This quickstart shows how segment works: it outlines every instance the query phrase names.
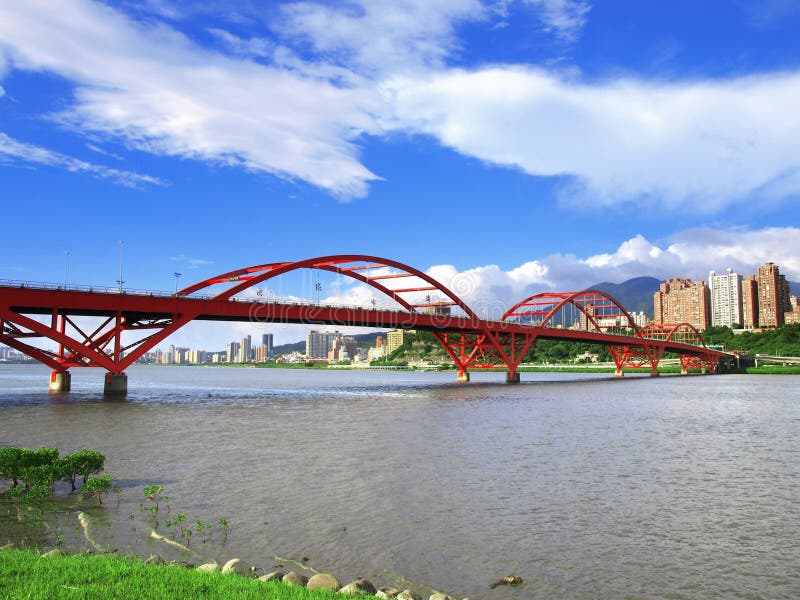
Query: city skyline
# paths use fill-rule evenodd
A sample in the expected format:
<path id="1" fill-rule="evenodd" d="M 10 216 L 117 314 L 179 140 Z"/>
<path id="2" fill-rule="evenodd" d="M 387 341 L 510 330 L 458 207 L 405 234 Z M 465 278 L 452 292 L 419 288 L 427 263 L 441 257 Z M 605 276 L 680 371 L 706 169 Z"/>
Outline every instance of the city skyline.
<path id="1" fill-rule="evenodd" d="M 395 259 L 421 269 L 460 293 L 469 304 L 495 301 L 510 304 L 535 291 L 581 289 L 601 281 L 621 282 L 636 276 L 707 278 L 709 271 L 749 273 L 772 260 L 791 281 L 800 281 L 800 229 L 794 216 L 800 191 L 795 112 L 800 80 L 800 8 L 783 2 L 711 3 L 676 2 L 665 6 L 568 0 L 417 2 L 353 2 L 348 8 L 315 3 L 276 2 L 258 10 L 244 2 L 225 5 L 142 1 L 113 6 L 87 0 L 70 0 L 54 11 L 46 1 L 0 6 L 0 175 L 8 223 L 0 268 L 0 279 L 35 280 L 170 291 L 180 286 L 250 264 L 354 252 Z M 282 281 L 281 297 L 364 302 L 363 289 L 312 277 Z M 226 325 L 193 323 L 170 340 L 180 346 L 226 342 Z M 299 330 L 275 330 L 276 343 L 297 339 Z M 239 336 L 261 330 L 242 326 Z"/>

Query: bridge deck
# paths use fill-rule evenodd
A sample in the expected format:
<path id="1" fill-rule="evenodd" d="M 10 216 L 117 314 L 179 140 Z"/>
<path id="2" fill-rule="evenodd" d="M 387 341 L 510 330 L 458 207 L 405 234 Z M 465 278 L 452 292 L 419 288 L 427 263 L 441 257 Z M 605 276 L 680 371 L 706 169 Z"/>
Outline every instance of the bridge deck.
<path id="1" fill-rule="evenodd" d="M 104 317 L 115 316 L 118 312 L 129 321 L 168 319 L 180 316 L 198 320 L 304 324 L 413 329 L 481 334 L 487 330 L 499 334 L 511 334 L 534 335 L 540 338 L 610 345 L 638 345 L 642 338 L 638 337 L 579 330 L 534 326 L 504 321 L 486 320 L 461 316 L 439 315 L 401 310 L 295 303 L 252 301 L 239 299 L 225 300 L 200 297 L 119 292 L 0 286 L 0 307 L 20 314 L 49 315 L 57 311 L 60 315 Z M 674 341 L 653 340 L 669 352 L 697 352 L 697 346 Z M 720 358 L 730 356 L 726 353 L 703 348 L 704 352 Z"/>

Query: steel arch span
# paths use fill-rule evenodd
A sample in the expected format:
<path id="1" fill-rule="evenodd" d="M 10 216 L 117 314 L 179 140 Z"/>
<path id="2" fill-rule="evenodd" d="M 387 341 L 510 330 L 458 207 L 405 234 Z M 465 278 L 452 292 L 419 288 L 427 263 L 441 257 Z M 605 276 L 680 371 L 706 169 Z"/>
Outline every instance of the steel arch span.
<path id="1" fill-rule="evenodd" d="M 280 275 L 301 269 L 317 269 L 348 277 L 372 287 L 391 299 L 410 312 L 425 310 L 435 311 L 443 309 L 460 308 L 469 318 L 478 319 L 470 307 L 445 286 L 420 270 L 390 259 L 365 255 L 334 255 L 297 261 L 265 264 L 247 267 L 215 276 L 196 283 L 177 292 L 177 296 L 187 296 L 219 285 L 234 284 L 213 296 L 214 300 L 227 300 L 237 294 Z M 446 297 L 441 300 L 431 300 L 430 292 L 438 292 Z M 394 281 L 400 285 L 394 286 Z M 419 298 L 424 293 L 424 299 Z"/>
<path id="2" fill-rule="evenodd" d="M 635 332 L 638 328 L 628 311 L 611 294 L 598 290 L 589 289 L 577 292 L 545 292 L 532 295 L 516 304 L 502 315 L 501 320 L 513 320 L 543 327 L 554 326 L 553 320 L 559 312 L 571 306 L 576 308 L 586 321 L 587 327 L 590 323 L 596 331 L 603 332 L 613 329 L 631 329 Z"/>
<path id="3" fill-rule="evenodd" d="M 700 333 L 694 326 L 688 323 L 667 324 L 659 323 L 650 323 L 636 332 L 636 337 L 641 338 L 642 342 L 638 344 L 609 345 L 608 349 L 616 366 L 617 374 L 621 375 L 624 367 L 636 369 L 650 368 L 653 375 L 657 373 L 657 367 L 669 344 L 674 344 L 678 351 L 682 373 L 687 373 L 690 368 L 715 371 L 719 362 L 719 354 L 708 350 Z"/>

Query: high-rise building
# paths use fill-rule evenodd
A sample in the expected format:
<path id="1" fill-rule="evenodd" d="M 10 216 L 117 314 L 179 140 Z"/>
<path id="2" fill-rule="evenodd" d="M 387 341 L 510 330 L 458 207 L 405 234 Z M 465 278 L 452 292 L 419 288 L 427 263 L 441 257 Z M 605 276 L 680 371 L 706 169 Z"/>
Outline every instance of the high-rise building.
<path id="1" fill-rule="evenodd" d="M 709 290 L 705 281 L 694 282 L 690 279 L 673 278 L 661 284 L 659 291 L 654 294 L 654 322 L 665 324 L 689 323 L 700 331 L 705 330 L 709 324 Z"/>
<path id="2" fill-rule="evenodd" d="M 389 355 L 403 344 L 405 339 L 406 331 L 401 329 L 390 331 L 387 333 L 386 350 L 386 355 Z"/>
<path id="3" fill-rule="evenodd" d="M 306 347 L 306 356 L 309 358 L 322 358 L 327 359 L 331 344 L 333 340 L 339 337 L 338 331 L 331 333 L 312 330 L 307 334 Z"/>
<path id="4" fill-rule="evenodd" d="M 264 333 L 266 334 L 262 334 L 262 346 L 266 347 L 267 357 L 273 357 L 273 334 L 269 333 Z"/>
<path id="5" fill-rule="evenodd" d="M 784 321 L 786 325 L 792 324 L 796 324 L 800 323 L 800 297 L 794 295 L 790 295 L 790 303 L 791 311 L 785 313 L 784 317 Z"/>
<path id="6" fill-rule="evenodd" d="M 742 280 L 742 324 L 744 328 L 751 329 L 758 326 L 758 317 L 759 313 L 758 304 L 758 289 L 757 280 L 754 275 L 749 275 Z"/>
<path id="7" fill-rule="evenodd" d="M 244 363 L 252 361 L 251 352 L 251 336 L 249 335 L 239 341 L 239 350 L 238 355 L 237 362 Z"/>
<path id="8" fill-rule="evenodd" d="M 784 323 L 784 314 L 791 311 L 789 300 L 789 287 L 785 277 L 780 274 L 778 266 L 768 261 L 766 264 L 759 268 L 757 273 L 759 322 L 759 327 L 781 327 Z"/>
<path id="9" fill-rule="evenodd" d="M 226 362 L 231 363 L 238 361 L 239 352 L 239 348 L 240 344 L 237 342 L 229 342 L 227 345 L 226 358 Z"/>
<path id="10" fill-rule="evenodd" d="M 743 323 L 741 290 L 742 286 L 742 277 L 729 268 L 725 274 L 717 274 L 714 270 L 709 273 L 709 283 L 711 314 L 711 325 L 733 327 Z"/>

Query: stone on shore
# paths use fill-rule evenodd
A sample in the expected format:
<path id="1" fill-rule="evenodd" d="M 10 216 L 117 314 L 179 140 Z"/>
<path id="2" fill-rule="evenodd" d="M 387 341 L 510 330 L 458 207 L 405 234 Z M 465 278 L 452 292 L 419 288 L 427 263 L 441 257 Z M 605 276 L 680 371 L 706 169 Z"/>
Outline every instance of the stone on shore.
<path id="1" fill-rule="evenodd" d="M 208 563 L 200 565 L 195 569 L 202 572 L 211 573 L 219 571 L 220 567 L 218 563 L 214 562 L 215 563 Z"/>
<path id="2" fill-rule="evenodd" d="M 362 594 L 367 595 L 375 595 L 377 590 L 372 583 L 364 579 L 359 579 L 341 588 L 338 592 L 344 595 L 358 595 Z"/>
<path id="3" fill-rule="evenodd" d="M 228 561 L 222 568 L 221 573 L 224 574 L 236 574 L 244 576 L 250 576 L 252 573 L 250 566 L 245 563 L 240 559 L 235 558 Z"/>
<path id="4" fill-rule="evenodd" d="M 375 595 L 379 598 L 386 600 L 397 597 L 402 591 L 392 586 L 383 586 L 377 590 Z"/>
<path id="5" fill-rule="evenodd" d="M 421 600 L 421 596 L 406 589 L 399 593 L 396 597 L 397 600 Z"/>
<path id="6" fill-rule="evenodd" d="M 274 571 L 261 576 L 257 579 L 262 582 L 268 582 L 276 580 L 281 580 L 285 575 L 285 573 L 281 571 Z"/>
<path id="7" fill-rule="evenodd" d="M 456 599 L 444 593 L 438 592 L 434 592 L 429 598 L 429 600 L 456 600 Z"/>
<path id="8" fill-rule="evenodd" d="M 305 576 L 293 571 L 292 571 L 283 576 L 282 581 L 289 584 L 301 586 L 305 586 L 309 579 Z"/>
<path id="9" fill-rule="evenodd" d="M 144 564 L 153 564 L 162 565 L 166 564 L 166 561 L 159 555 L 151 555 L 149 558 L 144 561 Z"/>
<path id="10" fill-rule="evenodd" d="M 52 558 L 53 557 L 65 556 L 67 554 L 61 549 L 54 549 L 42 554 L 42 557 Z"/>
<path id="11" fill-rule="evenodd" d="M 341 588 L 341 584 L 337 578 L 331 574 L 319 573 L 312 576 L 308 581 L 306 587 L 310 589 L 319 589 L 337 591 Z"/>

